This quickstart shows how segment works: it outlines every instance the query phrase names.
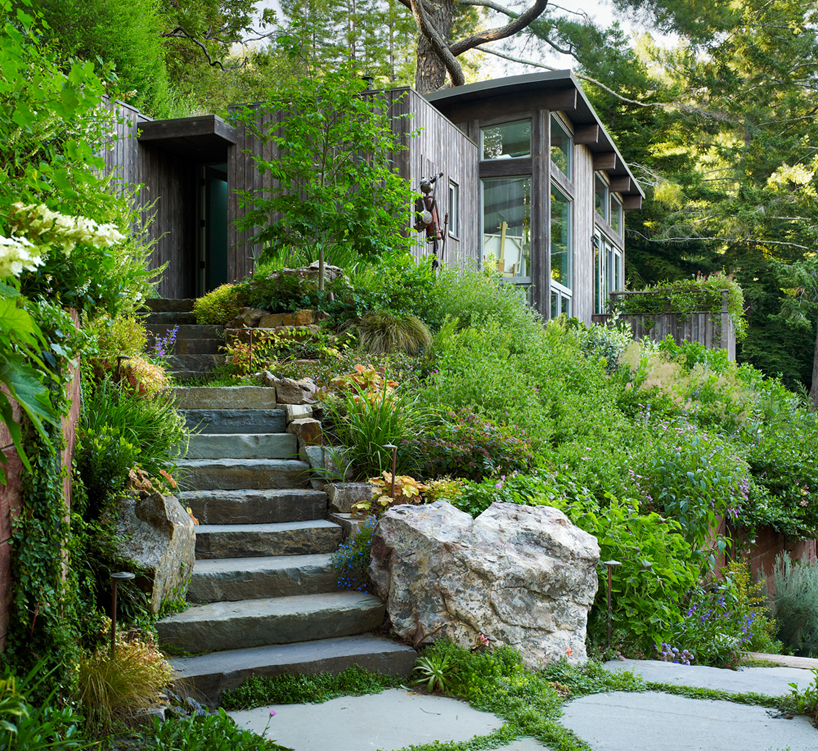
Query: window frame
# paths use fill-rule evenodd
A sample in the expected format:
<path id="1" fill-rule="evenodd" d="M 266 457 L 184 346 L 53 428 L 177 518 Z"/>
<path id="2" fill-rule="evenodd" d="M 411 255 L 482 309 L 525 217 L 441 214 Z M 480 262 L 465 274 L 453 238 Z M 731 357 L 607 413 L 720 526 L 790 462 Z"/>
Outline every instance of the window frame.
<path id="1" fill-rule="evenodd" d="M 479 148 L 480 162 L 513 161 L 532 158 L 534 137 L 534 118 L 530 117 L 508 121 L 504 121 L 480 126 Z M 501 128 L 522 123 L 527 123 L 529 127 L 529 143 L 528 154 L 517 156 L 486 157 L 485 152 L 485 142 L 484 138 L 486 130 L 494 128 Z"/>
<path id="2" fill-rule="evenodd" d="M 455 239 L 459 239 L 460 235 L 460 208 L 459 185 L 455 181 L 450 178 L 448 182 L 449 189 L 448 196 L 448 206 L 449 222 L 448 235 Z"/>

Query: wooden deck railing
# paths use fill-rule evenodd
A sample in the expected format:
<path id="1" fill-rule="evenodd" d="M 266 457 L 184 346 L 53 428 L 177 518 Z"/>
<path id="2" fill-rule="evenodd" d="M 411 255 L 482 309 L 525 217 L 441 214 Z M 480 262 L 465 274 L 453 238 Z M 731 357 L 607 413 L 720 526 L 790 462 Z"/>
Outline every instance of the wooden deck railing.
<path id="1" fill-rule="evenodd" d="M 659 342 L 670 335 L 678 345 L 684 342 L 697 342 L 709 349 L 726 349 L 730 359 L 735 361 L 736 353 L 735 325 L 728 311 L 728 291 L 722 290 L 722 310 L 718 312 L 704 311 L 681 314 L 667 309 L 660 313 L 628 313 L 620 312 L 619 319 L 631 323 L 634 339 L 641 340 L 647 338 Z M 662 291 L 637 291 L 627 292 L 622 291 L 611 293 L 611 309 L 619 308 L 618 298 L 639 295 L 662 295 Z M 611 314 L 598 314 L 591 317 L 594 323 L 607 324 L 611 318 Z"/>

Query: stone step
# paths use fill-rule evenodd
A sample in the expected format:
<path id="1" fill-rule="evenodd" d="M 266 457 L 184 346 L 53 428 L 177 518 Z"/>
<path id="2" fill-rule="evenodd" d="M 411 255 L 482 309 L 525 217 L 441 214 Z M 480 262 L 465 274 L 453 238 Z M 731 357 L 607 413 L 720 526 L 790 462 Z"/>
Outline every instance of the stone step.
<path id="1" fill-rule="evenodd" d="M 171 328 L 176 325 L 196 325 L 196 315 L 192 312 L 153 312 L 142 316 L 143 323 L 146 325 L 169 325 Z"/>
<path id="2" fill-rule="evenodd" d="M 182 505 L 189 508 L 201 524 L 209 525 L 230 524 L 265 524 L 322 519 L 326 517 L 328 506 L 327 496 L 323 491 L 304 489 L 240 490 L 222 490 L 182 492 L 177 494 Z"/>
<path id="3" fill-rule="evenodd" d="M 236 649 L 275 644 L 283 644 L 359 634 L 372 630 L 381 625 L 385 613 L 383 604 L 378 598 L 367 593 L 345 592 L 213 603 L 193 606 L 184 612 L 172 615 L 157 622 L 156 626 L 161 644 L 192 653 L 202 653 L 222 649 L 226 646 Z"/>
<path id="4" fill-rule="evenodd" d="M 207 490 L 268 489 L 304 487 L 308 485 L 310 477 L 310 465 L 302 461 L 286 459 L 204 459 L 182 460 L 176 463 L 181 471 L 180 489 L 185 490 Z"/>
<path id="5" fill-rule="evenodd" d="M 196 560 L 187 594 L 187 602 L 196 603 L 235 601 L 334 592 L 338 591 L 331 553 L 306 555 Z"/>
<path id="6" fill-rule="evenodd" d="M 168 299 L 162 298 L 151 298 L 144 301 L 143 308 L 153 312 L 168 312 L 181 313 L 192 312 L 195 300 L 192 298 Z"/>
<path id="7" fill-rule="evenodd" d="M 213 410 L 220 409 L 241 410 L 276 409 L 276 392 L 274 388 L 255 386 L 225 387 L 177 387 L 173 389 L 177 404 L 177 408 L 184 410 Z"/>
<path id="8" fill-rule="evenodd" d="M 239 687 L 251 675 L 270 677 L 285 674 L 309 674 L 326 673 L 337 674 L 356 664 L 368 670 L 398 677 L 409 678 L 418 654 L 410 647 L 368 634 L 289 644 L 230 650 L 192 657 L 170 659 L 177 678 L 194 691 L 196 698 L 214 706 L 221 700 L 224 691 Z"/>
<path id="9" fill-rule="evenodd" d="M 223 341 L 223 327 L 218 325 L 166 324 L 147 324 L 145 327 L 148 333 L 149 338 L 159 336 L 165 337 L 171 331 L 178 326 L 176 340 L 205 338 L 206 339 L 219 339 Z"/>
<path id="10" fill-rule="evenodd" d="M 265 524 L 249 524 L 199 525 L 195 527 L 196 537 L 196 559 L 216 559 L 254 557 L 309 555 L 331 553 L 335 551 L 342 540 L 342 531 L 339 525 L 321 519 L 305 521 Z"/>
<path id="11" fill-rule="evenodd" d="M 251 459 L 276 459 L 295 458 L 298 451 L 296 435 L 289 433 L 264 433 L 260 434 L 250 433 L 212 434 L 202 433 L 191 435 L 186 459 L 220 458 Z"/>
<path id="12" fill-rule="evenodd" d="M 286 431 L 286 420 L 284 410 L 276 409 L 185 409 L 186 424 L 189 429 L 196 429 L 200 432 L 210 434 L 283 433 Z M 205 391 L 208 387 L 200 387 Z"/>
<path id="13" fill-rule="evenodd" d="M 171 370 L 183 370 L 192 371 L 200 373 L 206 373 L 212 370 L 219 365 L 223 365 L 226 361 L 225 355 L 213 354 L 180 354 L 178 355 L 170 355 L 165 358 L 166 367 Z"/>
<path id="14" fill-rule="evenodd" d="M 175 355 L 179 356 L 200 355 L 218 355 L 223 352 L 224 340 L 213 338 L 203 338 L 201 339 L 179 339 L 175 342 L 174 351 Z"/>

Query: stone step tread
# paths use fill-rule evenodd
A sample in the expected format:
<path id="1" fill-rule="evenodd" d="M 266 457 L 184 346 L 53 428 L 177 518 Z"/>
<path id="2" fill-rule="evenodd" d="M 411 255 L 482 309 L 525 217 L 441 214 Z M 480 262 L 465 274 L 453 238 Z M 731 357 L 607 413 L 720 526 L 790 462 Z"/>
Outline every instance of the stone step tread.
<path id="1" fill-rule="evenodd" d="M 153 312 L 192 312 L 194 307 L 195 298 L 149 298 L 144 301 L 143 308 Z"/>
<path id="2" fill-rule="evenodd" d="M 284 410 L 275 408 L 253 409 L 242 409 L 218 408 L 212 409 L 199 408 L 183 410 L 187 426 L 192 429 L 196 428 L 202 432 L 227 434 L 240 433 L 286 433 L 286 416 Z"/>
<path id="3" fill-rule="evenodd" d="M 336 550 L 342 538 L 342 530 L 340 526 L 322 519 L 315 519 L 307 521 L 259 524 L 238 524 L 200 525 L 196 526 L 196 559 L 218 559 L 248 557 L 285 556 L 330 553 Z"/>
<path id="4" fill-rule="evenodd" d="M 222 354 L 185 354 L 175 355 L 176 354 L 167 356 L 167 361 L 174 364 L 193 366 L 200 365 L 214 365 L 223 364 L 226 360 L 226 356 Z"/>
<path id="5" fill-rule="evenodd" d="M 269 556 L 253 558 L 234 558 L 198 560 L 194 566 L 187 595 L 188 603 L 200 603 L 218 601 L 232 601 L 334 592 L 338 591 L 331 553 L 284 556 Z"/>
<path id="6" fill-rule="evenodd" d="M 303 488 L 289 489 L 249 490 L 217 490 L 185 491 L 176 494 L 183 506 L 191 508 L 194 514 L 202 524 L 241 524 L 270 523 L 323 519 L 326 515 L 328 502 L 326 492 Z"/>
<path id="7" fill-rule="evenodd" d="M 354 635 L 373 630 L 382 624 L 385 608 L 378 598 L 367 593 L 339 592 L 210 603 L 193 606 L 187 610 L 158 621 L 156 627 L 162 644 L 197 653 L 213 651 L 229 645 L 236 649 Z"/>
<path id="8" fill-rule="evenodd" d="M 198 386 L 200 387 L 175 387 L 173 391 L 179 409 L 229 409 L 233 410 L 254 409 L 277 409 L 276 393 L 274 388 L 258 386 L 238 386 L 216 387 Z"/>
<path id="9" fill-rule="evenodd" d="M 249 558 L 205 559 L 195 561 L 193 576 L 199 575 L 204 576 L 222 574 L 279 571 L 309 566 L 332 569 L 332 554 L 312 554 L 308 555 L 255 557 Z"/>
<path id="10" fill-rule="evenodd" d="M 329 593 L 266 598 L 256 600 L 224 601 L 192 606 L 183 612 L 174 614 L 158 621 L 157 625 L 211 622 L 221 622 L 262 617 L 278 617 L 298 613 L 308 615 L 321 612 L 334 611 L 348 607 L 382 607 L 381 601 L 373 595 L 358 592 L 338 591 Z"/>
<path id="11" fill-rule="evenodd" d="M 220 458 L 251 459 L 283 459 L 295 457 L 298 452 L 298 441 L 294 434 L 286 433 L 199 433 L 191 436 L 187 456 L 191 459 Z"/>
<path id="12" fill-rule="evenodd" d="M 174 357 L 183 357 L 205 355 L 214 357 L 218 357 L 223 350 L 224 343 L 221 339 L 213 338 L 184 338 L 175 340 L 173 354 Z"/>
<path id="13" fill-rule="evenodd" d="M 218 325 L 196 324 L 146 324 L 145 327 L 149 334 L 164 336 L 178 326 L 176 340 L 197 338 L 210 339 L 219 339 L 223 344 L 223 327 Z"/>
<path id="14" fill-rule="evenodd" d="M 147 325 L 168 325 L 172 326 L 177 325 L 197 325 L 196 317 L 193 312 L 152 312 L 142 316 L 143 323 Z"/>
<path id="15" fill-rule="evenodd" d="M 310 470 L 310 465 L 303 461 L 292 459 L 266 459 L 212 458 L 210 459 L 186 459 L 177 461 L 178 466 L 190 470 L 202 467 L 219 467 L 230 468 L 237 467 L 267 469 L 274 471 L 306 471 Z"/>
<path id="16" fill-rule="evenodd" d="M 197 535 L 224 533 L 244 534 L 253 533 L 257 534 L 266 533 L 277 533 L 298 530 L 340 529 L 339 525 L 323 519 L 276 523 L 252 524 L 238 524 L 198 525 L 194 528 Z"/>
<path id="17" fill-rule="evenodd" d="M 229 650 L 191 657 L 175 658 L 170 660 L 176 676 L 192 687 L 198 697 L 212 704 L 217 704 L 225 690 L 237 688 L 251 675 L 270 677 L 285 674 L 330 672 L 336 675 L 355 664 L 367 669 L 396 676 L 409 677 L 418 654 L 410 647 L 370 634 L 359 635 L 294 643 Z"/>

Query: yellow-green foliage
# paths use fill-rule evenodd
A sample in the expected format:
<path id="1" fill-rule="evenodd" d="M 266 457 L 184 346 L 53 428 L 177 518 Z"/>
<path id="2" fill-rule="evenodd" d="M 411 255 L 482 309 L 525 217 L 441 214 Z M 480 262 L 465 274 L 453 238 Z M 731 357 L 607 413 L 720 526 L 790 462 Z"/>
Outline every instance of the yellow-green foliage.
<path id="1" fill-rule="evenodd" d="M 697 363 L 688 369 L 684 363 L 667 352 L 635 342 L 626 348 L 618 363 L 629 367 L 634 381 L 625 387 L 651 392 L 664 398 L 667 410 L 671 412 L 679 411 L 696 418 L 696 423 L 702 427 L 720 426 L 729 429 L 735 429 L 745 423 L 758 397 L 756 393 L 741 379 L 738 368 L 733 362 L 726 367 L 712 368 L 707 363 Z"/>
<path id="2" fill-rule="evenodd" d="M 121 721 L 127 723 L 133 718 L 135 712 L 157 704 L 161 693 L 172 679 L 172 668 L 155 645 L 150 641 L 131 640 L 117 642 L 114 659 L 110 654 L 108 645 L 81 657 L 79 667 L 79 696 L 87 721 L 87 727 L 101 735 L 106 733 Z"/>
<path id="3" fill-rule="evenodd" d="M 415 315 L 396 316 L 384 311 L 374 311 L 363 316 L 357 327 L 359 334 L 361 348 L 368 353 L 377 354 L 405 353 L 413 356 L 419 354 L 422 349 L 428 348 L 432 341 L 431 333 L 424 323 Z"/>
<path id="4" fill-rule="evenodd" d="M 118 316 L 114 318 L 104 316 L 97 319 L 89 325 L 90 331 L 96 335 L 99 352 L 98 358 L 108 363 L 115 362 L 118 355 L 133 356 L 140 355 L 145 351 L 147 334 L 144 326 L 140 320 L 131 316 Z"/>
<path id="5" fill-rule="evenodd" d="M 224 284 L 194 302 L 194 311 L 198 324 L 224 325 L 237 315 L 238 311 L 242 306 L 240 299 L 240 286 L 232 284 Z"/>

